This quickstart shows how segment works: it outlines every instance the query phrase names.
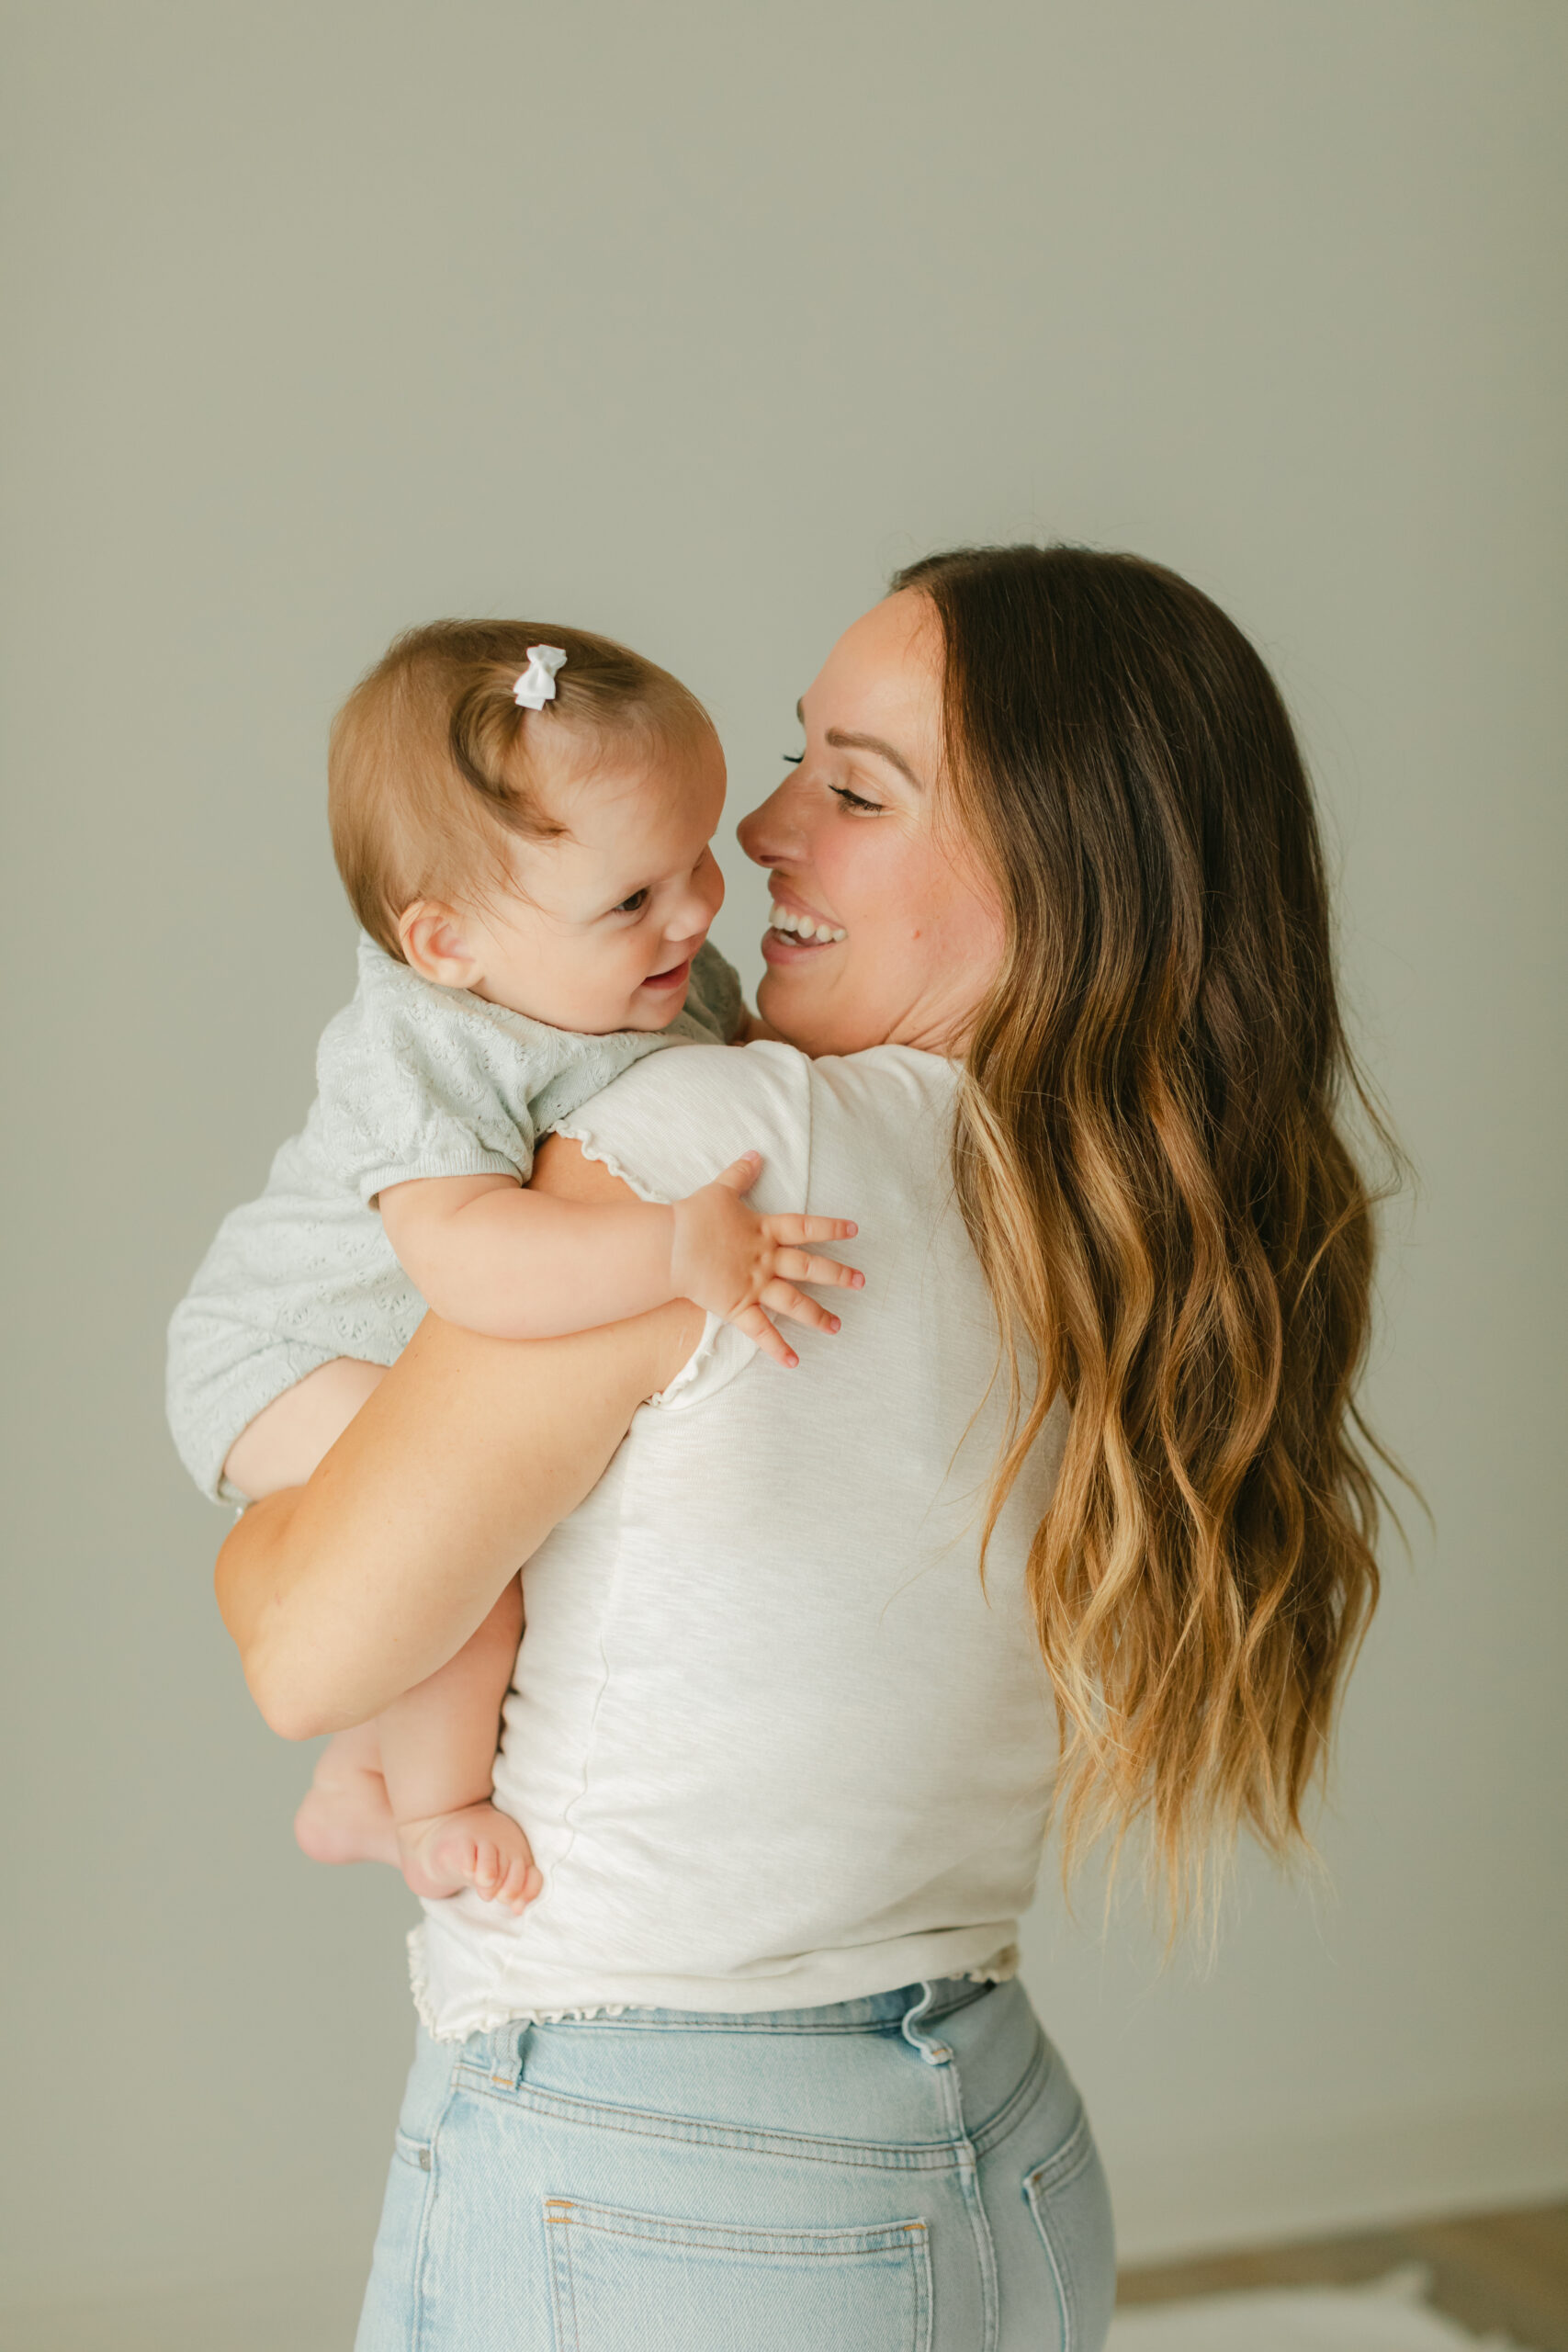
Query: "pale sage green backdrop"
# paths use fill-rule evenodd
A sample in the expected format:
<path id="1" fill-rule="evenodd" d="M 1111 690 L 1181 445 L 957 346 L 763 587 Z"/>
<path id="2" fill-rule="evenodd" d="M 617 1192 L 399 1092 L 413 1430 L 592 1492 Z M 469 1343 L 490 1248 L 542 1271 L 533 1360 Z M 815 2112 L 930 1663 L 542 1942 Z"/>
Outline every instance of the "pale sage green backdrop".
<path id="1" fill-rule="evenodd" d="M 1213 1971 L 1157 1971 L 1134 1921 L 1072 1928 L 1049 1884 L 1027 1928 L 1032 1989 L 1089 2091 L 1134 2253 L 1568 2189 L 1562 1727 L 1563 903 L 1565 11 L 1551 0 L 604 0 L 592 6 L 479 0 L 28 0 L 6 12 L 6 905 L 7 1531 L 9 2081 L 4 2098 L 11 2342 L 30 2346 L 341 2346 L 368 2244 L 410 2028 L 400 1947 L 412 1904 L 389 1875 L 311 1869 L 288 1831 L 310 1757 L 272 1739 L 251 1710 L 209 1595 L 220 1519 L 185 1485 L 161 1419 L 162 1327 L 220 1211 L 253 1190 L 309 1100 L 313 1038 L 352 983 L 352 937 L 323 832 L 322 737 L 333 705 L 396 628 L 439 613 L 553 614 L 624 636 L 688 678 L 717 717 L 739 814 L 771 788 L 815 665 L 895 564 L 953 540 L 1062 536 L 1160 558 L 1219 597 L 1275 663 L 1304 731 L 1331 819 L 1356 1026 L 1422 1173 L 1422 1199 L 1396 1219 L 1374 1404 L 1437 1514 L 1400 1559 L 1351 1700 L 1324 1888 L 1293 1894 L 1249 1865 Z M 721 942 L 753 977 L 764 893 L 728 842 Z"/>

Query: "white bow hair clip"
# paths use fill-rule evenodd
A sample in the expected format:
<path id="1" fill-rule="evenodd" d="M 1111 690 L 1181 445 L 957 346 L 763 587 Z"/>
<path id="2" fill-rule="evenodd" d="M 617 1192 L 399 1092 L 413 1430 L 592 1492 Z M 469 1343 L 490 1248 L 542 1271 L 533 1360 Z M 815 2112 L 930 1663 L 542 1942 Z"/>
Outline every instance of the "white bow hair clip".
<path id="1" fill-rule="evenodd" d="M 557 696 L 556 673 L 568 659 L 567 650 L 548 645 L 537 645 L 526 649 L 528 667 L 516 680 L 513 689 L 513 701 L 521 707 L 536 710 Z"/>

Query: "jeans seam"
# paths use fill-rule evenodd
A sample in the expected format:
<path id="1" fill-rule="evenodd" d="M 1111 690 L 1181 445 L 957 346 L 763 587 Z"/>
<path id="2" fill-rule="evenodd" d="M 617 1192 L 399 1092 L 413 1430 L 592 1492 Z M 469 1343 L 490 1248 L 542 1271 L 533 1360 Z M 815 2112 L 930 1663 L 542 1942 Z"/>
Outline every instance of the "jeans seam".
<path id="1" fill-rule="evenodd" d="M 577 2324 L 574 2281 L 570 2233 L 558 2236 L 551 2235 L 549 2200 L 546 2199 L 544 2218 L 554 2313 L 560 2352 L 577 2352 L 580 2339 Z M 561 2290 L 564 2278 L 564 2303 Z"/>
<path id="2" fill-rule="evenodd" d="M 958 2149 L 960 2193 L 969 2224 L 980 2283 L 982 2310 L 982 2337 L 980 2352 L 996 2352 L 1000 2325 L 999 2291 L 994 2237 L 986 2210 L 979 2168 L 980 2155 L 974 2139 L 968 2135 L 963 2113 L 962 2076 L 951 2056 L 941 2070 Z"/>
<path id="3" fill-rule="evenodd" d="M 728 2147 L 749 2153 L 773 2154 L 857 2168 L 908 2170 L 956 2169 L 961 2162 L 953 2142 L 928 2143 L 924 2148 L 826 2141 L 816 2137 L 740 2129 L 662 2113 L 614 2109 L 517 2084 L 498 2094 L 494 2075 L 459 2058 L 456 2071 L 465 2077 L 462 2086 L 472 2095 L 558 2116 L 565 2121 L 687 2143 Z M 1051 2071 L 1053 2052 L 1043 2033 L 1023 2076 L 998 2110 L 975 2131 L 971 2143 L 977 2158 L 989 2153 L 1022 2119 L 1043 2091 Z"/>
<path id="4" fill-rule="evenodd" d="M 704 2034 L 746 2032 L 786 2036 L 825 2038 L 829 2036 L 874 2034 L 897 2037 L 902 2030 L 902 2016 L 887 2019 L 768 2022 L 769 2013 L 735 2012 L 732 2017 L 695 2016 L 659 2019 L 625 2015 L 613 2018 L 541 2018 L 536 2021 L 538 2030 L 611 2034 L 617 2032 Z M 922 2012 L 922 2023 L 953 2015 L 998 1987 L 981 1984 L 971 1996 L 959 1996 L 943 2007 Z M 481 2062 L 459 2057 L 457 2064 L 474 2068 Z M 522 2024 L 522 2018 L 509 2022 Z"/>
<path id="5" fill-rule="evenodd" d="M 1094 2151 L 1087 2114 L 1083 2114 L 1057 2150 L 1031 2171 L 1028 2180 L 1041 2188 L 1054 2190 L 1070 2184 L 1091 2160 Z"/>
<path id="6" fill-rule="evenodd" d="M 962 2073 L 950 2045 L 932 2039 L 925 2029 L 934 2023 L 928 2007 L 934 1989 L 927 1984 L 922 1997 L 906 2012 L 902 2028 L 904 2038 L 933 2073 L 955 2157 L 960 2197 L 967 2219 L 979 2282 L 982 2314 L 982 2336 L 978 2352 L 996 2352 L 999 2330 L 999 2292 L 994 2241 L 980 2181 L 979 2157 L 964 2109 Z"/>
<path id="7" fill-rule="evenodd" d="M 1079 2332 L 1077 2287 L 1066 2249 L 1057 2245 L 1056 2232 L 1048 2227 L 1043 2207 L 1044 2196 L 1064 2191 L 1088 2168 L 1094 2153 L 1087 2115 L 1083 2113 L 1058 2150 L 1025 2176 L 1023 2191 L 1049 2264 L 1056 2292 L 1061 2322 L 1062 2352 L 1076 2352 Z"/>
<path id="8" fill-rule="evenodd" d="M 479 2082 L 463 2086 L 468 2094 L 503 2106 L 520 2108 L 588 2128 L 663 2139 L 680 2143 L 721 2146 L 740 2153 L 784 2156 L 856 2168 L 929 2171 L 953 2168 L 958 2161 L 953 2142 L 930 2143 L 911 2148 L 886 2143 L 841 2143 L 814 2137 L 716 2125 L 694 2119 L 613 2109 L 522 2086 L 504 2096 Z"/>
<path id="9" fill-rule="evenodd" d="M 934 2305 L 931 2254 L 931 2231 L 922 2225 L 918 2241 L 910 2241 L 910 2257 L 915 2275 L 917 2327 L 916 2332 L 916 2352 L 931 2352 Z"/>
<path id="10" fill-rule="evenodd" d="M 694 2250 L 782 2256 L 791 2259 L 856 2260 L 878 2253 L 905 2251 L 928 2233 L 929 2225 L 922 2217 L 833 2230 L 771 2231 L 730 2224 L 696 2222 L 598 2205 L 589 2201 L 552 2197 L 546 2199 L 546 2223 L 558 2229 L 576 2227 L 635 2243 L 680 2245 Z M 836 2245 L 799 2244 L 798 2240 L 826 2240 L 834 2238 L 853 2242 Z M 639 2229 L 615 2226 L 620 2221 L 649 2222 L 655 2226 Z"/>
<path id="11" fill-rule="evenodd" d="M 915 2233 L 923 2224 L 908 2225 L 884 2248 L 851 2247 L 837 2249 L 784 2246 L 777 2244 L 739 2247 L 732 2252 L 762 2258 L 778 2257 L 790 2261 L 859 2262 L 876 2253 L 908 2254 L 915 2241 Z M 616 2231 L 602 2223 L 570 2223 L 565 2217 L 552 2217 L 550 2226 L 568 2229 L 572 2226 L 591 2228 L 596 2235 L 621 2238 L 635 2245 L 659 2245 L 680 2247 L 692 2251 L 724 2252 L 723 2248 L 711 2246 L 704 2240 L 671 2233 L 658 2239 L 637 2232 Z"/>
<path id="12" fill-rule="evenodd" d="M 410 2352 L 417 2352 L 423 2329 L 425 2271 L 431 2220 L 437 2195 L 437 2166 L 439 2137 L 457 2092 L 455 2067 L 449 2077 L 446 2091 L 431 2129 L 427 2143 L 431 2160 L 424 2177 L 424 2190 L 414 2252 L 411 2284 L 409 2345 Z"/>
<path id="13" fill-rule="evenodd" d="M 1056 2294 L 1061 2325 L 1061 2352 L 1076 2352 L 1075 2306 L 1064 2267 L 1053 2233 L 1046 2229 L 1038 2205 L 1032 2195 L 1030 2204 L 1050 2269 Z"/>

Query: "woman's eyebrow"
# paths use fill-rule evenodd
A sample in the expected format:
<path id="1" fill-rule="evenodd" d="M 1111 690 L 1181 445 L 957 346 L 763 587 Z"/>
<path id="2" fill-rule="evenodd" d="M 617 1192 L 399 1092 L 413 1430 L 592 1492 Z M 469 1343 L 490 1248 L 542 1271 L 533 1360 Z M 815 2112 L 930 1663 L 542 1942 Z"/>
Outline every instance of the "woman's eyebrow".
<path id="1" fill-rule="evenodd" d="M 829 729 L 824 739 L 830 747 L 865 750 L 882 757 L 902 774 L 917 790 L 924 790 L 921 781 L 900 753 L 886 741 L 874 736 L 838 729 Z M 803 698 L 796 703 L 796 717 L 803 729 L 806 724 Z"/>
<path id="2" fill-rule="evenodd" d="M 825 741 L 831 747 L 867 751 L 882 758 L 898 771 L 918 790 L 923 790 L 921 781 L 900 753 L 886 741 L 871 735 L 830 728 L 826 733 Z"/>

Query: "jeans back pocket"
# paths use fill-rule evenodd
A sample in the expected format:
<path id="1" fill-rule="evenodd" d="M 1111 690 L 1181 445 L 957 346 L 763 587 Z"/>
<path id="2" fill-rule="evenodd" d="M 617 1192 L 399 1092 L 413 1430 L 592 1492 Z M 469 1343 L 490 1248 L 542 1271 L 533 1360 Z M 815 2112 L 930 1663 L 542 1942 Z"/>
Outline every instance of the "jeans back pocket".
<path id="1" fill-rule="evenodd" d="M 545 2199 L 557 2352 L 731 2352 L 740 2345 L 751 2352 L 930 2352 L 931 2301 L 927 2223 L 919 2219 L 849 2229 L 768 2231 L 657 2216 L 562 2198 Z"/>

